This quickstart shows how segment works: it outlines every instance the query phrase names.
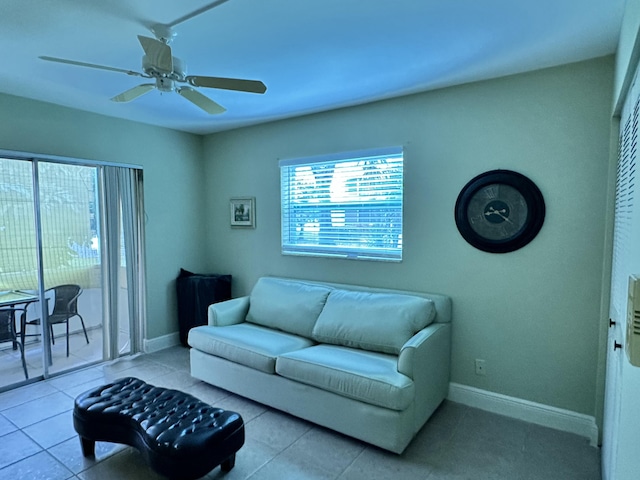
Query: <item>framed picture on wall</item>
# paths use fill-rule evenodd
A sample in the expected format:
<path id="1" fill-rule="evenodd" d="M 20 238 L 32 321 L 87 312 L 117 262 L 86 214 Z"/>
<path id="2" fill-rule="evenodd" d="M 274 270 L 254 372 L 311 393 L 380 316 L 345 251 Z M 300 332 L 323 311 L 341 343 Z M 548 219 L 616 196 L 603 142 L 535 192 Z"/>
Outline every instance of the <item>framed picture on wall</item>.
<path id="1" fill-rule="evenodd" d="M 230 199 L 230 225 L 233 227 L 238 227 L 255 228 L 255 197 L 236 197 Z"/>

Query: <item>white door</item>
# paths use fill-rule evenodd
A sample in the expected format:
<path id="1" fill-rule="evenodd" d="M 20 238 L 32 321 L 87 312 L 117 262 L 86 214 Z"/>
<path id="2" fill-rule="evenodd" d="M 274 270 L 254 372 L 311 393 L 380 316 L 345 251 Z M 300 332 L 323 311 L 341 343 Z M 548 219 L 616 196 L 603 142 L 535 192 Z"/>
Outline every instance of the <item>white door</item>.
<path id="1" fill-rule="evenodd" d="M 608 337 L 602 456 L 602 474 L 604 480 L 638 480 L 640 469 L 640 456 L 637 452 L 640 444 L 640 369 L 630 364 L 624 351 L 626 328 L 626 317 L 628 298 L 628 279 L 631 274 L 640 274 L 640 176 L 637 171 L 640 118 L 640 86 L 637 81 L 638 71 L 625 101 L 620 122 L 620 138 L 617 171 L 612 269 L 610 315 L 615 324 L 610 329 Z"/>

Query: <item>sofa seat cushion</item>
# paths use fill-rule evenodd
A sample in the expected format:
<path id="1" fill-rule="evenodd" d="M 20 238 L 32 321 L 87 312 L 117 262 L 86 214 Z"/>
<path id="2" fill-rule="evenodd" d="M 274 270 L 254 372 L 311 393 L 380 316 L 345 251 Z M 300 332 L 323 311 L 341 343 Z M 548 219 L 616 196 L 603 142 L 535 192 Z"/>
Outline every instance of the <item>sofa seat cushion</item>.
<path id="1" fill-rule="evenodd" d="M 333 344 L 398 355 L 403 345 L 416 333 L 431 323 L 435 317 L 435 307 L 432 301 L 423 297 L 399 294 L 373 293 L 335 289 L 331 292 L 313 330 L 313 338 L 320 343 Z"/>
<path id="2" fill-rule="evenodd" d="M 413 402 L 415 390 L 414 382 L 408 377 L 399 373 L 396 368 L 397 364 L 397 357 L 383 354 L 329 345 L 318 345 L 284 354 L 276 359 L 276 372 L 284 377 L 366 403 L 398 411 L 404 410 Z"/>
<path id="3" fill-rule="evenodd" d="M 249 309 L 246 319 L 249 322 L 306 337 L 311 338 L 314 325 L 323 308 L 328 295 L 331 289 L 324 286 L 307 284 L 302 282 L 267 277 L 263 277 L 258 280 L 251 292 Z"/>
<path id="4" fill-rule="evenodd" d="M 275 373 L 275 358 L 282 354 L 311 346 L 315 343 L 309 339 L 251 324 L 243 323 L 241 324 L 220 327 L 206 326 L 199 326 L 190 330 L 188 338 L 189 345 L 198 350 L 271 374 Z"/>

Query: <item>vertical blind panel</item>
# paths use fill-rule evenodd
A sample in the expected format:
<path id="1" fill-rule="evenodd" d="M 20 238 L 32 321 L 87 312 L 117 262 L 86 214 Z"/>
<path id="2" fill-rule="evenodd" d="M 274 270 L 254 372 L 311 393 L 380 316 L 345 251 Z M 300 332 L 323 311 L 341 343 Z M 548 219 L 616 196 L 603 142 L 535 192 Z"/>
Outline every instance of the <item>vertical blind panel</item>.
<path id="1" fill-rule="evenodd" d="M 346 257 L 351 258 L 397 261 L 402 259 L 403 162 L 402 148 L 394 147 L 390 149 L 357 153 L 364 156 L 352 157 L 347 154 L 340 154 L 322 158 L 318 157 L 290 160 L 280 162 L 281 174 L 282 229 L 282 250 L 284 254 Z"/>

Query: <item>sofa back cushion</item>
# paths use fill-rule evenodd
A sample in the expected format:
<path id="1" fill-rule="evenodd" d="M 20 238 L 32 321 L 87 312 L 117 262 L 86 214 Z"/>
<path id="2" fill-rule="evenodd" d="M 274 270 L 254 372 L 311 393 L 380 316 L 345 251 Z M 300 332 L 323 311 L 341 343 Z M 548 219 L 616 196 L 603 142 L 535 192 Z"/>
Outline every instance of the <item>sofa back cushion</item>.
<path id="1" fill-rule="evenodd" d="M 263 277 L 258 280 L 250 295 L 250 305 L 246 320 L 252 323 L 311 338 L 314 325 L 325 303 L 331 289 L 325 286 L 308 284 L 300 282 L 267 277 Z"/>
<path id="2" fill-rule="evenodd" d="M 431 323 L 435 316 L 435 307 L 431 300 L 420 297 L 407 295 L 363 292 L 336 289 L 331 292 L 313 330 L 313 339 L 319 342 L 394 354 L 398 355 L 402 347 L 413 335 Z"/>

